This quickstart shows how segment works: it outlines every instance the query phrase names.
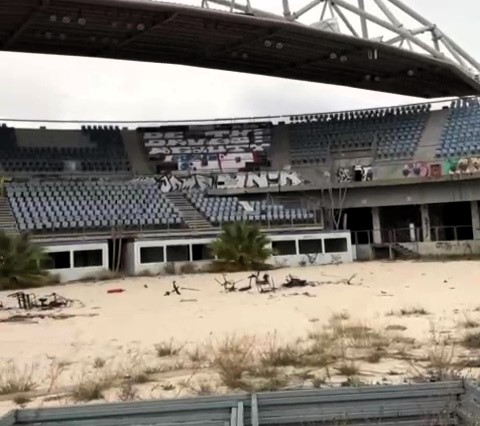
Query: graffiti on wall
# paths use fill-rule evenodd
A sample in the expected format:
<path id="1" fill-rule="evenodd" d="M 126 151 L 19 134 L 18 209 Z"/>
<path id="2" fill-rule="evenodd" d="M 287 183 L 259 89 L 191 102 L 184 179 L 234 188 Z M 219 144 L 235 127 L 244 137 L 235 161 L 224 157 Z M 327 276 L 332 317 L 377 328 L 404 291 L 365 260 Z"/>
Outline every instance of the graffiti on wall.
<path id="1" fill-rule="evenodd" d="M 161 127 L 151 132 L 145 132 L 142 137 L 150 159 L 157 163 L 158 171 L 183 171 L 188 172 L 207 171 L 246 171 L 251 170 L 257 166 L 264 166 L 268 164 L 267 151 L 271 144 L 271 123 L 250 123 L 250 124 L 187 126 L 169 126 Z"/>
<path id="2" fill-rule="evenodd" d="M 405 165 L 402 172 L 403 176 L 407 178 L 413 178 L 424 177 L 422 178 L 428 177 L 430 173 L 428 164 L 423 161 L 418 161 L 416 162 L 412 162 Z"/>
<path id="3" fill-rule="evenodd" d="M 462 158 L 454 160 L 449 160 L 445 162 L 444 170 L 446 174 L 472 174 L 480 172 L 480 157 L 472 157 L 468 158 Z"/>
<path id="4" fill-rule="evenodd" d="M 172 174 L 166 174 L 159 178 L 160 187 L 162 192 L 181 191 L 187 191 L 195 189 L 201 190 L 212 189 L 230 189 L 253 188 L 267 188 L 290 187 L 309 184 L 309 182 L 302 178 L 297 172 L 291 171 L 277 171 L 275 172 L 253 172 L 223 173 L 207 175 L 205 174 L 194 174 L 187 176 L 179 176 Z"/>
<path id="5" fill-rule="evenodd" d="M 337 181 L 341 183 L 358 182 L 373 181 L 373 176 L 372 167 L 368 166 L 356 165 L 357 166 L 345 167 L 339 167 L 337 170 Z"/>

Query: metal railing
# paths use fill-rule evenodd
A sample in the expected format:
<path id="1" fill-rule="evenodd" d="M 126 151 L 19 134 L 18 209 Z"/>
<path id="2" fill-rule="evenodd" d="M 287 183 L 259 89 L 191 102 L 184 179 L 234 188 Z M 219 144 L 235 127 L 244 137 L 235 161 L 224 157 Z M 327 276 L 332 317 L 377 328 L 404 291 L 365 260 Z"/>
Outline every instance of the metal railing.
<path id="1" fill-rule="evenodd" d="M 418 425 L 431 424 L 454 425 L 461 424 L 469 418 L 475 419 L 480 410 L 480 394 L 477 388 L 461 381 L 409 385 L 342 388 L 323 390 L 297 390 L 255 394 L 125 403 L 113 403 L 70 407 L 15 410 L 0 420 L 0 426 L 34 425 L 39 426 L 45 425 L 80 426 L 94 425 L 111 426 L 154 425 L 170 426 L 193 425 L 199 426 L 216 425 L 228 426 L 293 425 L 318 424 L 327 425 L 350 424 L 393 424 Z"/>
<path id="2" fill-rule="evenodd" d="M 380 243 L 385 244 L 429 242 L 474 240 L 474 228 L 470 225 L 458 225 L 456 226 L 434 226 L 429 228 L 429 235 L 425 235 L 423 228 L 419 227 L 409 228 L 411 227 L 399 228 L 384 228 L 376 230 L 369 230 L 351 231 L 352 237 L 352 244 L 369 244 Z"/>

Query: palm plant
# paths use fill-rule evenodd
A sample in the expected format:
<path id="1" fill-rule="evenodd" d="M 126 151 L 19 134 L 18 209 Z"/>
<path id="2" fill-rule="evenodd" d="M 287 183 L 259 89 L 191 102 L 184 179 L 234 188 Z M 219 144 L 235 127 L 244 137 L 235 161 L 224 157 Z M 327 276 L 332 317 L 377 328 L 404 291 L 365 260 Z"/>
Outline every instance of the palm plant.
<path id="1" fill-rule="evenodd" d="M 210 248 L 213 254 L 221 261 L 231 263 L 244 270 L 252 269 L 263 264 L 272 255 L 272 251 L 268 246 L 270 242 L 269 238 L 263 234 L 257 226 L 253 226 L 242 222 L 235 222 L 237 223 L 227 224 L 222 227 L 222 232 L 215 241 L 211 243 Z"/>
<path id="2" fill-rule="evenodd" d="M 41 285 L 45 283 L 48 274 L 42 268 L 42 264 L 45 259 L 45 255 L 43 251 L 40 247 L 33 245 L 27 235 L 7 235 L 4 231 L 0 231 L 0 290 L 14 289 L 32 287 Z"/>

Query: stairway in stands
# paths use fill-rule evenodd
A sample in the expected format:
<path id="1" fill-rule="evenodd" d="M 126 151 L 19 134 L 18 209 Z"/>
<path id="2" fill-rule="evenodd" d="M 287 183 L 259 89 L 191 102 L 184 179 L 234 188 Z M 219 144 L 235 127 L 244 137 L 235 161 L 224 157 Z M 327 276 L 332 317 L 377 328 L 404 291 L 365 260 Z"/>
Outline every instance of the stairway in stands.
<path id="1" fill-rule="evenodd" d="M 176 192 L 171 192 L 164 195 L 179 211 L 184 220 L 188 227 L 194 230 L 213 230 L 215 229 L 210 222 L 206 220 L 204 216 L 196 209 L 192 205 L 185 197 L 182 193 Z"/>
<path id="2" fill-rule="evenodd" d="M 18 230 L 15 219 L 12 212 L 10 205 L 6 197 L 0 196 L 0 230 L 5 232 L 8 234 L 18 234 Z"/>
<path id="3" fill-rule="evenodd" d="M 128 130 L 122 130 L 122 137 L 124 144 L 125 150 L 128 156 L 130 162 L 131 168 L 134 174 L 141 175 L 148 175 L 152 173 L 152 170 L 150 169 L 147 151 L 140 138 L 136 131 Z"/>
<path id="4" fill-rule="evenodd" d="M 440 139 L 449 111 L 444 109 L 432 112 L 422 136 L 419 142 L 415 156 L 415 161 L 430 161 L 434 159 L 436 150 L 440 142 Z"/>

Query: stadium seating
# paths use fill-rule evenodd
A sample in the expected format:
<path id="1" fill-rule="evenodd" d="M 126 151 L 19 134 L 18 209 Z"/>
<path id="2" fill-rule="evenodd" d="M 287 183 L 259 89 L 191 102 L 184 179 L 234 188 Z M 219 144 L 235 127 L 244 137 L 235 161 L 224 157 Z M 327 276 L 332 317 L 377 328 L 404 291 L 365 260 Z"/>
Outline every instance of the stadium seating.
<path id="1" fill-rule="evenodd" d="M 56 146 L 54 142 L 48 143 L 48 130 L 39 130 L 37 134 L 40 143 L 35 146 L 35 140 L 28 146 L 19 146 L 15 129 L 2 125 L 0 129 L 0 171 L 9 172 L 27 172 L 37 174 L 82 173 L 114 173 L 127 172 L 131 169 L 124 150 L 120 129 L 111 127 L 82 127 L 82 133 L 89 146 Z"/>
<path id="2" fill-rule="evenodd" d="M 236 197 L 207 197 L 203 193 L 195 192 L 191 192 L 187 196 L 196 209 L 200 211 L 212 224 L 217 225 L 224 223 L 240 221 L 271 225 L 315 223 L 315 212 L 300 208 L 287 209 L 280 205 L 269 204 L 265 201 L 242 202 Z"/>
<path id="3" fill-rule="evenodd" d="M 478 98 L 470 98 L 468 99 L 460 99 L 452 102 L 440 140 L 440 144 L 436 151 L 436 158 L 453 158 L 480 154 L 480 106 Z"/>
<path id="4" fill-rule="evenodd" d="M 392 159 L 411 158 L 414 154 L 430 114 L 431 104 L 418 105 L 375 110 L 354 111 L 342 113 L 300 116 L 292 116 L 290 128 L 290 152 L 292 165 L 313 165 L 327 162 L 331 153 L 338 151 L 375 150 L 378 159 Z"/>
<path id="5" fill-rule="evenodd" d="M 181 227 L 183 222 L 178 211 L 163 195 L 155 181 L 146 180 L 136 181 L 84 181 L 14 182 L 7 185 L 7 195 L 20 231 L 36 232 L 49 231 L 69 231 L 91 229 L 105 229 L 117 226 L 133 229 L 140 228 L 162 228 Z"/>

